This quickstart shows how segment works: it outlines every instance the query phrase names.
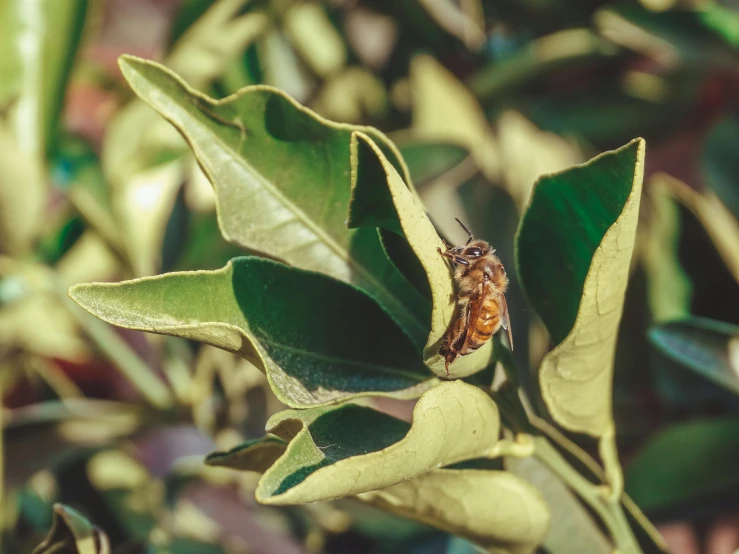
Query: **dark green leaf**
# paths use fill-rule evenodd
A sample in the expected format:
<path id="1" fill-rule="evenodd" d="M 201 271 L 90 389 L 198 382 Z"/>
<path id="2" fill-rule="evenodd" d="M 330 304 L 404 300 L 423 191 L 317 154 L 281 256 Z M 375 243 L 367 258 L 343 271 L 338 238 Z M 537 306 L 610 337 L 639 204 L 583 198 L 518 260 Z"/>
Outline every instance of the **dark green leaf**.
<path id="1" fill-rule="evenodd" d="M 283 402 L 296 407 L 316 406 L 362 395 L 417 396 L 430 385 L 430 376 L 413 344 L 388 315 L 369 296 L 346 284 L 321 274 L 310 272 L 260 258 L 235 258 L 222 270 L 169 274 L 114 284 L 89 284 L 72 287 L 69 295 L 86 309 L 101 319 L 119 326 L 198 340 L 250 358 L 263 367 L 274 391 Z"/>
<path id="2" fill-rule="evenodd" d="M 702 154 L 703 167 L 707 183 L 729 210 L 739 219 L 739 160 L 735 155 L 735 146 L 739 138 L 739 120 L 733 116 L 719 122 L 711 131 L 706 140 Z"/>
<path id="3" fill-rule="evenodd" d="M 660 512 L 704 504 L 711 499 L 736 497 L 739 486 L 739 469 L 736 462 L 739 457 L 739 419 L 731 419 L 697 421 L 675 425 L 648 443 L 633 462 L 626 468 L 625 475 L 626 489 L 636 503 L 647 512 Z"/>
<path id="4" fill-rule="evenodd" d="M 92 525 L 85 517 L 75 510 L 61 504 L 54 504 L 54 521 L 47 537 L 41 544 L 34 549 L 33 554 L 111 554 L 110 545 L 107 537 L 104 532 Z"/>
<path id="5" fill-rule="evenodd" d="M 670 358 L 720 386 L 739 394 L 739 326 L 708 319 L 695 317 L 654 326 L 650 331 L 649 336 L 652 342 L 659 350 Z"/>

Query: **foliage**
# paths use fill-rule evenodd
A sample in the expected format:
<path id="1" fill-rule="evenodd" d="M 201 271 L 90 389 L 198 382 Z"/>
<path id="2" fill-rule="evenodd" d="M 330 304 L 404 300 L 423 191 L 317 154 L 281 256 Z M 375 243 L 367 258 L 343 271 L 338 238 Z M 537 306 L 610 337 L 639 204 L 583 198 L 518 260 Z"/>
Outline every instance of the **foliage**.
<path id="1" fill-rule="evenodd" d="M 114 65 L 109 51 L 130 29 L 117 0 L 28 5 L 0 0 L 0 391 L 3 395 L 0 512 L 2 546 L 12 552 L 127 553 L 341 552 L 650 553 L 668 549 L 652 521 L 714 518 L 739 489 L 736 464 L 739 238 L 735 119 L 716 98 L 732 92 L 739 14 L 713 2 L 436 2 L 321 3 L 268 0 L 185 0 L 169 13 L 170 36 L 154 46 L 129 42 Z M 465 241 L 455 216 L 496 248 L 511 281 L 507 295 L 516 350 L 497 337 L 453 363 L 448 377 L 438 349 L 456 314 L 456 287 L 439 247 Z M 165 19 L 157 3 L 142 3 L 140 21 Z"/>

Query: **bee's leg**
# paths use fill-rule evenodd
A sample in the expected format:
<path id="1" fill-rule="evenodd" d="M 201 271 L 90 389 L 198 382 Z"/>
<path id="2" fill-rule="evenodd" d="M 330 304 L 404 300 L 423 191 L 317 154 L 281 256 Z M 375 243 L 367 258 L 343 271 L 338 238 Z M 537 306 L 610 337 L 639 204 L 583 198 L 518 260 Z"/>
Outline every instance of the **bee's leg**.
<path id="1" fill-rule="evenodd" d="M 448 377 L 449 374 L 449 365 L 455 361 L 460 354 L 460 348 L 464 345 L 468 329 L 469 317 L 469 302 L 459 307 L 457 318 L 452 326 L 449 330 L 445 342 L 444 353 L 445 361 L 445 366 Z"/>

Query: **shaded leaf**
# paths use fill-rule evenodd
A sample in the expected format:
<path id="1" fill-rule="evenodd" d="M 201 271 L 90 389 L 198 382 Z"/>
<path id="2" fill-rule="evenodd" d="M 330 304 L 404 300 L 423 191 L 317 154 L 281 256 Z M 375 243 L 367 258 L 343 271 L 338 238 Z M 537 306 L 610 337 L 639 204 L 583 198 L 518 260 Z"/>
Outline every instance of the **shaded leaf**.
<path id="1" fill-rule="evenodd" d="M 70 507 L 59 504 L 54 504 L 54 518 L 52 526 L 46 539 L 34 549 L 33 554 L 110 554 L 111 550 L 107 536 L 103 531 L 93 525 L 81 514 Z"/>
<path id="2" fill-rule="evenodd" d="M 532 554 L 542 541 L 549 526 L 550 518 L 549 509 L 537 489 L 512 473 L 501 471 L 471 470 L 450 470 L 438 469 L 387 488 L 360 494 L 360 499 L 390 512 L 434 526 L 453 534 L 465 537 L 483 546 L 490 552 L 498 554 Z"/>
<path id="3" fill-rule="evenodd" d="M 431 329 L 424 352 L 424 361 L 439 376 L 446 376 L 444 357 L 439 354 L 441 341 L 451 322 L 455 312 L 456 295 L 449 265 L 437 250 L 445 247 L 423 209 L 420 200 L 405 185 L 394 167 L 388 162 L 372 139 L 363 133 L 357 132 L 352 140 L 352 153 L 353 165 L 357 167 L 353 181 L 352 195 L 347 223 L 348 227 L 377 226 L 404 235 L 424 269 L 432 293 Z M 458 359 L 449 369 L 455 377 L 465 377 L 488 366 L 492 358 L 493 342 L 489 341 L 482 347 L 473 353 Z"/>
<path id="4" fill-rule="evenodd" d="M 205 464 L 216 467 L 223 467 L 243 471 L 251 471 L 259 473 L 264 473 L 283 455 L 288 445 L 285 441 L 270 436 L 265 438 L 248 441 L 226 452 L 216 452 L 206 456 Z"/>
<path id="5" fill-rule="evenodd" d="M 291 442 L 287 450 L 263 476 L 256 491 L 257 500 L 266 504 L 296 504 L 349 496 L 395 484 L 444 465 L 481 456 L 497 442 L 499 430 L 499 417 L 497 407 L 483 391 L 460 381 L 443 383 L 425 393 L 415 406 L 412 425 L 372 409 L 351 404 L 345 404 L 335 408 L 328 407 L 280 412 L 267 423 L 267 431 Z"/>
<path id="6" fill-rule="evenodd" d="M 414 184 L 420 190 L 426 184 L 453 170 L 469 157 L 469 150 L 465 147 L 455 143 L 436 140 L 422 139 L 408 139 L 404 141 L 396 139 L 398 143 L 398 147 L 407 165 Z"/>
<path id="7" fill-rule="evenodd" d="M 64 403 L 54 402 L 38 403 L 11 411 L 4 418 L 6 482 L 9 486 L 20 486 L 37 471 L 50 467 L 65 456 L 70 456 L 79 447 L 100 447 L 120 437 L 129 436 L 140 428 L 143 415 L 141 409 L 117 403 L 95 400 L 67 398 Z"/>
<path id="8" fill-rule="evenodd" d="M 739 473 L 736 462 L 739 452 L 739 421 L 735 417 L 717 420 L 694 421 L 673 426 L 649 442 L 625 471 L 626 490 L 637 504 L 648 513 L 667 512 L 698 505 L 704 505 L 712 499 L 735 498 L 739 487 Z"/>
<path id="9" fill-rule="evenodd" d="M 182 132 L 216 190 L 221 231 L 226 239 L 251 250 L 259 251 L 305 269 L 316 270 L 366 290 L 388 309 L 420 347 L 428 334 L 428 320 L 423 317 L 425 302 L 388 260 L 374 229 L 348 230 L 345 225 L 350 189 L 349 143 L 354 129 L 362 129 L 381 144 L 383 152 L 402 170 L 402 165 L 392 144 L 376 130 L 331 123 L 300 106 L 282 92 L 263 86 L 248 87 L 221 101 L 212 100 L 192 90 L 171 72 L 156 64 L 131 57 L 122 57 L 121 67 L 132 88 Z"/>
<path id="10" fill-rule="evenodd" d="M 529 300 L 544 322 L 556 347 L 544 358 L 540 370 L 542 395 L 555 420 L 568 429 L 599 436 L 612 427 L 611 396 L 613 356 L 625 293 L 636 228 L 643 173 L 644 141 L 637 139 L 616 151 L 605 153 L 585 164 L 541 179 L 535 187 L 530 206 L 522 218 L 517 236 L 517 259 L 521 281 Z"/>
<path id="11" fill-rule="evenodd" d="M 316 406 L 367 394 L 410 398 L 418 395 L 430 385 L 430 376 L 409 339 L 371 298 L 352 287 L 323 275 L 302 270 L 261 258 L 244 257 L 233 259 L 223 270 L 173 273 L 114 284 L 85 284 L 70 288 L 70 296 L 84 308 L 105 321 L 123 327 L 198 340 L 241 355 L 255 361 L 265 372 L 274 391 L 283 402 L 295 407 Z"/>
<path id="12" fill-rule="evenodd" d="M 712 191 L 705 191 L 701 193 L 694 190 L 684 183 L 665 174 L 660 174 L 654 178 L 663 185 L 669 193 L 689 210 L 703 226 L 734 279 L 739 283 L 739 222 Z"/>
<path id="13" fill-rule="evenodd" d="M 731 211 L 735 218 L 739 219 L 739 162 L 734 154 L 733 145 L 739 141 L 739 120 L 734 117 L 728 117 L 717 124 L 712 128 L 703 147 L 702 158 L 702 164 L 707 183 L 725 206 Z"/>
<path id="14" fill-rule="evenodd" d="M 673 360 L 715 383 L 727 389 L 739 394 L 739 326 L 703 318 L 695 317 L 654 326 L 649 333 L 650 340 L 661 352 Z"/>

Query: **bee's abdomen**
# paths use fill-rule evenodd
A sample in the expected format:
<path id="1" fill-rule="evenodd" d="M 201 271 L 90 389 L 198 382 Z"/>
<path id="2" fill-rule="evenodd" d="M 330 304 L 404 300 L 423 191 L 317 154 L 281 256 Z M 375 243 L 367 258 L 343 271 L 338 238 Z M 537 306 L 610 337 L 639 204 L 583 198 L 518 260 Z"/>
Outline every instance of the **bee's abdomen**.
<path id="1" fill-rule="evenodd" d="M 500 322 L 497 304 L 492 303 L 488 303 L 483 309 L 479 317 L 472 327 L 468 343 L 469 350 L 476 350 L 486 343 L 491 337 L 500 327 Z"/>

